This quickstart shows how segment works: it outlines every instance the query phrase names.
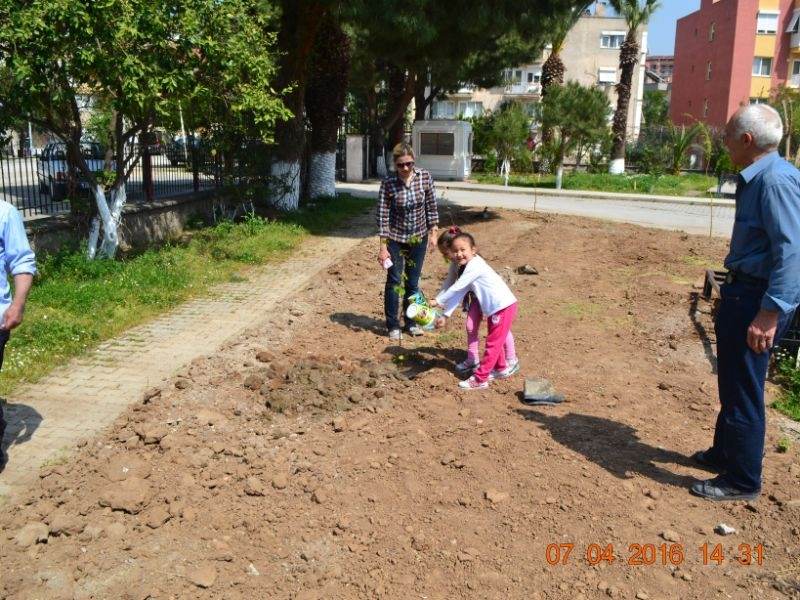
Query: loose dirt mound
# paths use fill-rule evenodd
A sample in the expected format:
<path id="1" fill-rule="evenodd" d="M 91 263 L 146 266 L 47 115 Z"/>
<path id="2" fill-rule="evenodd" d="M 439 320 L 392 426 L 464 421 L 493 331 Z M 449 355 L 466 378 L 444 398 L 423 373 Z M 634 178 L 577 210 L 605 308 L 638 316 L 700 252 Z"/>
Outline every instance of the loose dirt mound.
<path id="1" fill-rule="evenodd" d="M 198 358 L 174 379 L 149 392 L 101 439 L 85 440 L 68 463 L 43 468 L 38 488 L 21 504 L 4 508 L 0 598 L 597 598 L 774 598 L 798 595 L 800 536 L 800 474 L 795 447 L 786 455 L 774 452 L 779 433 L 771 413 L 763 497 L 754 504 L 713 505 L 690 497 L 685 489 L 694 478 L 712 475 L 694 468 L 685 456 L 710 442 L 716 406 L 711 325 L 705 307 L 692 301 L 692 283 L 725 253 L 722 242 L 593 221 L 501 213 L 475 223 L 470 212 L 446 216 L 475 232 L 482 255 L 508 278 L 522 305 L 515 332 L 524 374 L 549 378 L 568 400 L 561 406 L 534 410 L 519 403 L 522 377 L 494 383 L 488 392 L 460 392 L 452 365 L 463 358 L 463 330 L 459 319 L 445 332 L 390 345 L 382 332 L 382 273 L 372 261 L 373 243 L 367 242 L 326 273 L 271 324 L 231 342 L 214 357 Z M 423 288 L 435 293 L 446 267 L 437 256 L 428 258 Z M 712 530 L 723 521 L 738 533 L 723 538 Z M 748 548 L 763 564 L 739 565 Z M 538 276 L 515 273 L 524 263 L 536 266 Z"/>

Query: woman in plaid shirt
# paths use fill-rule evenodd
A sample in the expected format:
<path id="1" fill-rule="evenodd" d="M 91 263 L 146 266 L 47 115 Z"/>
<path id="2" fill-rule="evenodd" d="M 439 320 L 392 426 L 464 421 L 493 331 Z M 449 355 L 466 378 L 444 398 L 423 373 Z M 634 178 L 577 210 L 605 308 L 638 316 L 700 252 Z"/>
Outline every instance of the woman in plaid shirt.
<path id="1" fill-rule="evenodd" d="M 400 143 L 392 150 L 396 171 L 382 182 L 379 194 L 377 213 L 380 241 L 378 260 L 384 268 L 388 264 L 384 298 L 384 307 L 387 327 L 390 339 L 399 339 L 401 335 L 400 322 L 398 317 L 399 289 L 404 289 L 403 312 L 406 331 L 412 335 L 422 335 L 422 329 L 405 317 L 408 299 L 418 292 L 418 285 L 426 251 L 435 248 L 438 222 L 438 212 L 433 180 L 430 172 L 415 167 L 413 150 L 409 144 Z"/>

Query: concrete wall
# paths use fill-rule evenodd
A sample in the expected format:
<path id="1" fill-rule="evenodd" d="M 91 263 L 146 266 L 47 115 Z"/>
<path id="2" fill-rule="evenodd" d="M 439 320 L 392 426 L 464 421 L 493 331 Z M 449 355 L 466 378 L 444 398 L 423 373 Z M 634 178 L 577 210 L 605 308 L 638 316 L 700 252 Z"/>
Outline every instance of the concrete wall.
<path id="1" fill-rule="evenodd" d="M 198 214 L 207 219 L 211 214 L 214 197 L 212 192 L 204 192 L 197 194 L 189 194 L 148 204 L 130 204 L 125 207 L 120 227 L 120 249 L 142 249 L 180 238 L 186 228 L 187 221 Z M 37 253 L 54 252 L 64 248 L 73 246 L 85 238 L 85 233 L 78 230 L 65 215 L 51 218 L 26 222 L 26 227 L 31 245 Z"/>

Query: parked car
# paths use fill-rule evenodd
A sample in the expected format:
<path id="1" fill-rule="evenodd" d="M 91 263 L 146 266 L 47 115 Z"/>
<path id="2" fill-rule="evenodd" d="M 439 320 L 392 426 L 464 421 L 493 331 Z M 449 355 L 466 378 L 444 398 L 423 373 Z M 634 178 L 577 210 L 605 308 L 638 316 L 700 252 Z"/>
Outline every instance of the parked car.
<path id="1" fill-rule="evenodd" d="M 72 193 L 86 194 L 90 192 L 89 183 L 83 175 L 79 173 L 78 166 L 69 164 L 66 145 L 62 142 L 48 143 L 40 154 L 37 164 L 37 174 L 40 191 L 49 195 L 53 201 L 62 201 Z M 104 167 L 104 154 L 100 145 L 93 142 L 85 142 L 80 145 L 81 152 L 86 161 L 89 168 L 93 171 L 101 171 Z"/>
<path id="2" fill-rule="evenodd" d="M 187 163 L 187 158 L 190 163 L 191 159 L 192 148 L 197 151 L 202 147 L 203 143 L 200 138 L 195 136 L 187 138 L 182 137 L 178 137 L 168 144 L 167 144 L 165 153 L 171 165 L 176 166 Z"/>

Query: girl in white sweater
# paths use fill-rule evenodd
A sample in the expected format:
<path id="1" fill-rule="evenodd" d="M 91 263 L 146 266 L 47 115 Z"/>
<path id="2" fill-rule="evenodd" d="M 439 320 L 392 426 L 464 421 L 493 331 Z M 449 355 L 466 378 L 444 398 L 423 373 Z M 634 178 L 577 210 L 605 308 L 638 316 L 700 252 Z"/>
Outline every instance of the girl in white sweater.
<path id="1" fill-rule="evenodd" d="M 468 293 L 464 299 L 465 327 L 467 338 L 467 356 L 465 360 L 455 365 L 458 372 L 470 375 L 479 365 L 479 330 L 483 315 L 480 304 L 473 294 Z M 451 226 L 439 235 L 437 242 L 438 249 L 449 263 L 449 268 L 446 278 L 441 287 L 440 293 L 444 292 L 458 280 L 460 268 L 457 261 L 451 255 L 450 245 L 454 238 L 463 231 L 457 226 Z M 505 357 L 508 367 L 504 377 L 510 376 L 519 370 L 513 333 L 509 331 L 504 344 Z"/>
<path id="2" fill-rule="evenodd" d="M 472 294 L 479 305 L 482 313 L 487 316 L 488 333 L 483 356 L 475 373 L 468 379 L 459 383 L 460 387 L 466 389 L 487 389 L 489 379 L 510 377 L 520 368 L 517 361 L 512 364 L 507 363 L 504 346 L 517 312 L 518 304 L 516 298 L 501 277 L 477 253 L 474 238 L 466 232 L 461 232 L 454 236 L 450 244 L 451 259 L 459 266 L 458 276 L 455 282 L 437 296 L 432 305 L 442 307 L 444 316 L 437 322 L 437 326 L 443 326 L 445 317 L 450 317 L 468 293 Z"/>

